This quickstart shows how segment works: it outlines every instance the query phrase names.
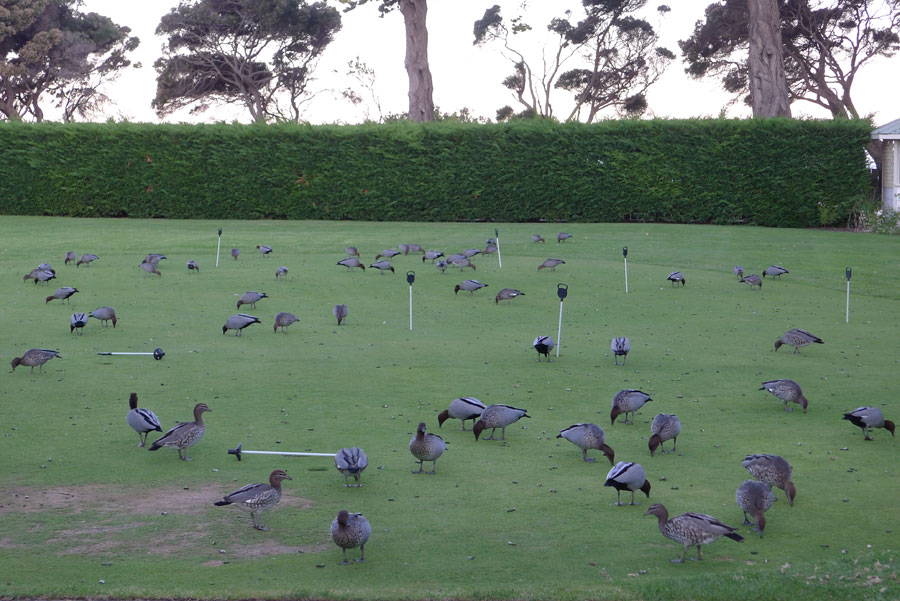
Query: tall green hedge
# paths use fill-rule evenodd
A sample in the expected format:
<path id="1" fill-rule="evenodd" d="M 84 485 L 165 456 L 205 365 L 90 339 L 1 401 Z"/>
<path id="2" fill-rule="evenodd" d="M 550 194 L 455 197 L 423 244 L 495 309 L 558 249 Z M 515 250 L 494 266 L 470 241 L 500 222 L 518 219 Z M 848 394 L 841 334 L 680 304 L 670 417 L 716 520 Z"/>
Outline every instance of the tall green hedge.
<path id="1" fill-rule="evenodd" d="M 622 120 L 587 125 L 538 121 L 486 125 L 450 123 L 335 126 L 279 125 L 24 124 L 0 123 L 0 213 L 96 217 L 349 219 L 415 221 L 491 220 L 648 221 L 695 223 L 752 223 L 761 225 L 802 227 L 820 224 L 819 203 L 838 208 L 845 216 L 852 198 L 867 190 L 868 178 L 863 151 L 871 125 L 865 121 L 770 120 Z"/>

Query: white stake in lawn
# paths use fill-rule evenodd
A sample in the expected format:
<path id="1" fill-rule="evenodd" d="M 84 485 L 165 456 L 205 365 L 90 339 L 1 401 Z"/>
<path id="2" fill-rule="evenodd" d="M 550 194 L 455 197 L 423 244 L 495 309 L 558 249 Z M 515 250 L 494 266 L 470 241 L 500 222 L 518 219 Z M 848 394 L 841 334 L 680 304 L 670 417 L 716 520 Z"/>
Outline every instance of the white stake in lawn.
<path id="1" fill-rule="evenodd" d="M 500 250 L 499 237 L 499 233 L 498 228 L 495 228 L 495 237 L 499 264 L 499 268 L 503 269 L 502 268 L 502 258 Z"/>
<path id="2" fill-rule="evenodd" d="M 161 360 L 165 356 L 165 352 L 160 348 L 156 348 L 153 352 L 100 352 L 96 354 L 101 355 L 151 355 L 157 360 Z"/>
<path id="3" fill-rule="evenodd" d="M 219 258 L 220 248 L 221 242 L 222 228 L 219 228 L 218 231 L 217 255 L 216 262 L 216 267 L 220 266 L 219 265 Z"/>
<path id="4" fill-rule="evenodd" d="M 407 281 L 409 285 L 409 315 L 410 313 L 409 328 L 411 332 L 413 329 L 413 323 L 412 300 L 412 288 L 415 277 L 414 271 L 407 271 Z"/>
<path id="5" fill-rule="evenodd" d="M 277 455 L 282 456 L 322 457 L 336 457 L 335 453 L 296 452 L 290 452 L 284 451 L 280 452 L 276 451 L 258 451 L 242 450 L 242 443 L 241 443 L 234 449 L 228 449 L 228 454 L 235 455 L 240 462 L 243 454 Z"/>
<path id="6" fill-rule="evenodd" d="M 623 249 L 623 253 L 625 273 L 625 289 L 626 295 L 628 292 L 628 280 L 627 263 L 627 259 L 628 249 L 626 245 Z"/>
<path id="7" fill-rule="evenodd" d="M 850 282 L 852 271 L 851 267 L 849 265 L 846 269 L 845 274 L 847 282 L 846 305 L 846 314 L 845 318 L 847 323 L 849 323 L 849 312 L 850 290 Z"/>
<path id="8" fill-rule="evenodd" d="M 561 324 L 562 318 L 563 302 L 567 294 L 568 284 L 559 283 L 557 292 L 560 300 L 560 305 L 558 329 L 556 351 L 557 359 L 559 357 L 561 342 Z"/>

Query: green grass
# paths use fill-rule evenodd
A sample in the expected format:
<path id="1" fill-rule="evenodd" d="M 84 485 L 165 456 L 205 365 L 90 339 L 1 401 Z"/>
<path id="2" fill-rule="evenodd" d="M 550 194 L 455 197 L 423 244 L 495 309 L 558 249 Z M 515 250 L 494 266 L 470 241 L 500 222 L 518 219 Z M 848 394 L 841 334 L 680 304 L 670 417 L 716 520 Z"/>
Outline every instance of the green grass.
<path id="1" fill-rule="evenodd" d="M 897 599 L 898 467 L 898 447 L 883 429 L 869 443 L 840 413 L 864 404 L 877 405 L 896 422 L 900 281 L 898 238 L 835 232 L 701 226 L 500 224 L 503 269 L 495 257 L 476 257 L 477 272 L 440 274 L 417 256 L 396 257 L 397 274 L 350 273 L 335 264 L 348 244 L 359 246 L 368 264 L 379 250 L 409 241 L 450 252 L 484 245 L 493 224 L 151 221 L 0 217 L 0 273 L 7 295 L 0 317 L 6 361 L 32 347 L 59 349 L 63 357 L 32 376 L 24 366 L 2 376 L 0 411 L 0 597 L 440 599 Z M 793 464 L 798 501 L 790 508 L 779 489 L 763 540 L 745 526 L 742 545 L 723 538 L 705 548 L 702 563 L 670 564 L 682 548 L 660 535 L 653 517 L 641 516 L 650 502 L 664 502 L 671 512 L 704 511 L 736 526 L 743 520 L 733 494 L 748 475 L 739 460 L 754 451 L 781 454 Z M 602 425 L 618 459 L 643 464 L 653 488 L 639 507 L 615 507 L 615 490 L 602 487 L 609 463 L 584 464 L 579 448 L 555 437 L 559 430 L 584 420 Z M 148 454 L 124 420 L 130 391 L 160 416 L 165 429 L 188 418 L 195 402 L 209 403 L 207 434 L 183 463 L 171 449 Z M 525 407 L 533 418 L 508 427 L 506 442 L 476 441 L 453 420 L 438 431 L 436 417 L 457 395 Z M 247 514 L 211 503 L 245 483 L 263 481 L 275 467 L 291 473 L 281 506 L 262 515 L 269 532 L 253 531 Z M 344 446 L 362 446 L 371 458 L 361 489 L 347 489 L 329 459 L 247 456 L 239 463 L 225 451 L 240 441 L 245 449 L 332 452 Z M 375 528 L 362 565 L 342 566 L 327 529 L 340 508 L 363 512 Z M 407 444 L 420 420 L 449 443 L 434 476 L 415 475 Z M 648 456 L 649 421 L 659 412 L 677 413 L 685 426 L 675 454 Z M 632 425 L 609 424 L 610 398 L 621 388 L 641 388 L 653 396 Z M 778 400 L 759 389 L 761 381 L 783 377 L 798 380 L 810 401 L 809 412 L 784 413 Z M 220 333 L 240 294 L 251 289 L 270 294 L 249 312 L 263 319 L 240 337 Z M 557 335 L 557 283 L 567 283 L 560 359 L 540 364 L 530 342 L 539 334 Z M 749 274 L 777 262 L 792 272 L 755 292 L 736 282 L 730 268 L 740 262 Z M 69 314 L 113 305 L 121 320 L 114 330 L 91 320 L 82 337 L 68 333 Z M 774 340 L 792 326 L 808 329 L 826 341 L 795 354 L 773 351 Z M 620 334 L 633 341 L 627 367 L 614 366 L 608 342 Z M 20 278 L 43 260 L 54 264 L 58 278 L 44 286 Z M 147 252 L 165 252 L 161 278 L 145 276 L 137 266 Z M 285 335 L 272 333 L 273 315 L 290 310 L 301 318 Z M 67 249 L 102 257 L 90 267 L 63 266 Z M 479 293 L 453 295 L 453 285 L 472 276 L 490 285 Z M 100 357 L 102 351 L 148 352 L 159 346 L 168 353 L 161 362 L 144 356 Z M 78 287 L 69 307 L 43 298 L 62 285 Z M 409 332 L 406 269 L 415 269 L 413 332 Z M 844 323 L 845 265 L 853 266 L 850 324 Z M 501 287 L 519 287 L 527 296 L 495 306 L 492 298 Z M 330 311 L 337 302 L 351 308 L 346 325 L 337 327 Z M 687 287 L 672 289 L 664 277 L 675 268 L 686 274 Z M 548 256 L 567 260 L 555 273 L 535 269 Z M 629 294 L 625 296 L 621 248 L 629 246 Z M 216 229 L 223 226 L 221 265 L 215 268 Z M 576 235 L 564 245 L 551 241 L 563 229 Z M 289 280 L 274 281 L 278 265 L 290 268 Z M 188 276 L 186 260 L 197 259 L 201 274 Z M 260 257 L 256 244 L 272 245 L 274 256 Z M 543 233 L 547 246 L 531 244 L 531 233 Z M 244 251 L 237 262 L 227 255 L 232 246 Z"/>

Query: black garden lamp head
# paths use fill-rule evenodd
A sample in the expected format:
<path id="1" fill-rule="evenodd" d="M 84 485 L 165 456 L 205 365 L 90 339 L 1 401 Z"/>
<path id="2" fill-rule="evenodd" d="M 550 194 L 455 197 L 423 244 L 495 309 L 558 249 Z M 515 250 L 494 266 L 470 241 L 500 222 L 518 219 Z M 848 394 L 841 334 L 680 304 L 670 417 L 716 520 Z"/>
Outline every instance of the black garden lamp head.
<path id="1" fill-rule="evenodd" d="M 495 237 L 498 238 L 499 238 L 499 231 L 497 227 L 495 227 Z"/>
<path id="2" fill-rule="evenodd" d="M 411 287 L 413 284 L 415 279 L 415 275 L 414 271 L 408 271 L 406 275 L 407 282 Z"/>
<path id="3" fill-rule="evenodd" d="M 847 266 L 845 271 L 846 279 L 849 282 L 851 278 L 852 272 L 852 270 L 850 266 Z"/>
<path id="4" fill-rule="evenodd" d="M 623 257 L 627 259 L 628 253 L 628 247 L 626 246 L 625 245 L 622 249 Z"/>
<path id="5" fill-rule="evenodd" d="M 557 293 L 559 297 L 561 302 L 566 298 L 567 294 L 568 286 L 564 283 L 559 283 L 558 286 Z"/>
<path id="6" fill-rule="evenodd" d="M 156 348 L 153 352 L 153 356 L 155 360 L 160 360 L 165 356 L 165 352 L 160 348 Z"/>
<path id="7" fill-rule="evenodd" d="M 221 227 L 219 228 L 218 229 L 218 235 L 220 238 L 222 234 L 222 230 L 223 231 Z"/>

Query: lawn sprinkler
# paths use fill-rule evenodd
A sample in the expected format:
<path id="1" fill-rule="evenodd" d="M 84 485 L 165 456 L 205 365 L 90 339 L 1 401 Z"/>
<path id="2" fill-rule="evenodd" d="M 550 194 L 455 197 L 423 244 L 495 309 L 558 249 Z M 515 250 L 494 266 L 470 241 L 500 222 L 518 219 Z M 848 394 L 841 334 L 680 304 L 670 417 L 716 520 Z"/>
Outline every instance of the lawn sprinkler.
<path id="1" fill-rule="evenodd" d="M 409 301 L 410 323 L 410 331 L 414 330 L 413 329 L 413 324 L 412 301 L 412 287 L 415 279 L 415 275 L 414 271 L 408 271 L 406 275 L 407 281 L 409 285 Z"/>
<path id="2" fill-rule="evenodd" d="M 160 348 L 156 348 L 153 352 L 101 352 L 97 355 L 151 355 L 157 360 L 161 360 L 165 356 L 165 352 Z"/>
<path id="3" fill-rule="evenodd" d="M 627 263 L 628 247 L 624 246 L 622 250 L 623 254 L 625 271 L 625 289 L 626 295 L 628 292 L 628 280 Z"/>
<path id="4" fill-rule="evenodd" d="M 852 273 L 852 270 L 850 266 L 847 266 L 845 272 L 846 279 L 847 283 L 846 304 L 846 314 L 845 318 L 847 323 L 849 323 L 849 312 L 850 290 L 850 281 Z"/>
<path id="5" fill-rule="evenodd" d="M 499 238 L 499 232 L 498 228 L 495 227 L 495 237 L 499 264 L 499 268 L 502 269 L 502 258 L 500 249 Z"/>
<path id="6" fill-rule="evenodd" d="M 335 457 L 337 453 L 294 452 L 280 451 L 264 451 L 242 450 L 242 443 L 239 443 L 235 449 L 228 449 L 227 453 L 230 455 L 235 455 L 240 462 L 243 454 L 253 454 L 267 455 L 290 456 L 313 457 Z"/>
<path id="7" fill-rule="evenodd" d="M 560 306 L 558 330 L 557 338 L 556 353 L 558 359 L 559 355 L 561 343 L 561 326 L 562 316 L 563 302 L 567 295 L 568 287 L 566 283 L 559 283 L 558 286 L 557 293 L 560 300 Z"/>
<path id="8" fill-rule="evenodd" d="M 217 250 L 216 267 L 220 266 L 219 265 L 219 257 L 221 242 L 222 228 L 218 228 L 218 237 Z"/>

